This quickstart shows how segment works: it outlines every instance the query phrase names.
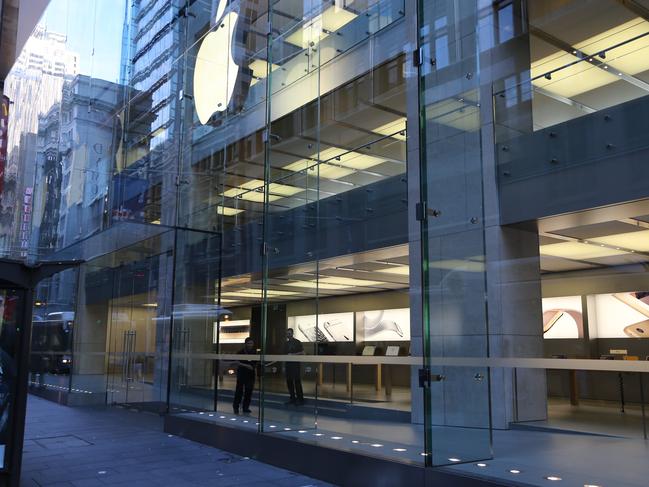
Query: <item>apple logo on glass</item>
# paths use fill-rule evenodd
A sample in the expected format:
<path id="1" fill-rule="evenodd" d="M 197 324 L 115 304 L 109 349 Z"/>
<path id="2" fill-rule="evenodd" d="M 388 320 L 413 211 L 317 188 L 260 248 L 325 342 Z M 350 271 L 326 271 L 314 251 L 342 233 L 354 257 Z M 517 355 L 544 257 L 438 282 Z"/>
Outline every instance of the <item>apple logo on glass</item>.
<path id="1" fill-rule="evenodd" d="M 204 125 L 210 123 L 217 114 L 221 114 L 229 110 L 233 113 L 241 108 L 249 87 L 251 78 L 251 70 L 237 63 L 235 49 L 237 45 L 244 46 L 243 37 L 245 30 L 245 26 L 240 26 L 243 19 L 233 7 L 235 2 L 231 4 L 227 12 L 228 0 L 215 0 L 213 7 L 213 17 L 214 27 L 203 39 L 197 54 L 193 79 L 195 108 L 200 122 Z"/>

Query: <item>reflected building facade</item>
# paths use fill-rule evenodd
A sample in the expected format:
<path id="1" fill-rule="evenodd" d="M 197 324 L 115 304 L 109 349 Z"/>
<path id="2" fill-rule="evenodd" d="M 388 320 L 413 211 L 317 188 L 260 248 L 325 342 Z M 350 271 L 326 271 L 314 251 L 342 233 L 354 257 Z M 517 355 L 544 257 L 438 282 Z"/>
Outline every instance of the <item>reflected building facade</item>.
<path id="1" fill-rule="evenodd" d="M 631 454 L 646 447 L 644 383 L 649 346 L 647 286 L 649 190 L 643 162 L 649 70 L 644 50 L 649 34 L 649 6 L 640 1 L 558 1 L 271 0 L 265 1 L 95 0 L 72 12 L 64 1 L 53 0 L 4 87 L 13 102 L 3 209 L 12 214 L 2 229 L 4 254 L 33 261 L 83 260 L 78 270 L 62 272 L 43 283 L 37 292 L 38 342 L 32 346 L 31 392 L 70 404 L 117 404 L 165 414 L 165 430 L 344 485 L 380 484 L 387 478 L 414 485 L 544 484 L 561 478 L 583 485 L 643 485 L 648 469 Z M 240 349 L 248 336 L 255 340 L 255 381 L 250 413 L 240 416 L 233 406 Z M 290 401 L 289 388 L 299 376 L 305 401 Z M 289 327 L 305 353 L 292 356 L 286 339 Z M 60 55 L 45 59 L 33 45 L 53 44 Z M 602 466 L 613 457 L 624 477 L 623 482 Z M 29 218 L 14 202 L 30 195 Z M 591 457 L 569 465 L 556 459 L 582 455 Z"/>

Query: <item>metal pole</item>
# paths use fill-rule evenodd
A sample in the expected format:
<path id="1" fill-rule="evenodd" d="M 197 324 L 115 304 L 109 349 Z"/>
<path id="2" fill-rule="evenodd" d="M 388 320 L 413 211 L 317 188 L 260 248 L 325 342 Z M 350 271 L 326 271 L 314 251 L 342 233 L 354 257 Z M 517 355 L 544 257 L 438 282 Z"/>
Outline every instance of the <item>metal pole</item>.
<path id="1" fill-rule="evenodd" d="M 621 372 L 618 373 L 619 383 L 620 396 L 621 406 L 621 413 L 625 413 L 625 407 L 624 388 L 623 377 Z"/>
<path id="2" fill-rule="evenodd" d="M 641 411 L 642 415 L 643 435 L 644 439 L 647 440 L 647 431 L 646 418 L 645 405 L 643 385 L 643 373 L 638 374 L 640 385 L 640 389 Z"/>

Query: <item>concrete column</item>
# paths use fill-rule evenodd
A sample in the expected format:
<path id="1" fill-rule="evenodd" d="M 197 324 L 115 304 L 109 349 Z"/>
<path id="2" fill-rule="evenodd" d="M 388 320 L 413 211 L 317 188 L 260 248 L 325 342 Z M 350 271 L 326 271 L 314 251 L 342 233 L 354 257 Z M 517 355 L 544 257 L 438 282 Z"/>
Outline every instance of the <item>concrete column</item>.
<path id="1" fill-rule="evenodd" d="M 477 22 L 468 8 L 452 21 L 455 38 L 449 41 L 449 51 L 459 53 L 452 71 L 439 65 L 429 73 L 423 96 L 431 116 L 427 118 L 425 148 L 421 143 L 415 130 L 419 110 L 415 76 L 409 83 L 408 150 L 410 248 L 413 355 L 421 352 L 421 247 L 414 207 L 419 199 L 420 150 L 426 150 L 426 194 L 420 196 L 430 210 L 439 210 L 439 217 L 428 216 L 428 286 L 431 356 L 520 357 L 542 356 L 542 323 L 538 236 L 535 227 L 501 228 L 500 222 L 499 192 L 494 138 L 497 130 L 493 108 L 494 80 L 515 79 L 529 67 L 529 44 L 526 36 L 520 35 L 508 43 L 479 52 L 476 28 Z M 493 427 L 506 429 L 510 422 L 545 418 L 546 404 L 545 372 L 541 371 L 495 369 L 491 371 L 491 394 L 474 369 L 446 367 L 432 370 L 447 377 L 443 383 L 433 383 L 431 390 L 433 425 L 488 427 L 490 408 Z M 412 421 L 423 422 L 422 399 L 414 370 L 411 383 L 413 392 Z M 515 116 L 517 129 L 532 122 L 530 105 Z M 435 120 L 435 115 L 454 108 L 459 101 L 464 106 L 455 108 L 456 120 L 449 123 L 448 117 Z M 430 71 L 429 59 L 424 59 L 421 70 Z M 411 9 L 416 10 L 414 2 L 406 2 Z M 419 32 L 415 25 L 409 32 Z M 477 46 L 473 52 L 467 46 Z"/>
<path id="2" fill-rule="evenodd" d="M 541 292 L 538 235 L 534 224 L 517 228 L 493 226 L 486 228 L 486 242 L 488 269 L 489 337 L 490 355 L 494 357 L 543 357 Z M 547 413 L 546 405 L 547 399 L 546 374 L 544 370 L 493 368 L 491 376 L 492 382 L 491 386 L 492 418 L 494 428 L 507 428 L 512 421 L 545 420 Z"/>

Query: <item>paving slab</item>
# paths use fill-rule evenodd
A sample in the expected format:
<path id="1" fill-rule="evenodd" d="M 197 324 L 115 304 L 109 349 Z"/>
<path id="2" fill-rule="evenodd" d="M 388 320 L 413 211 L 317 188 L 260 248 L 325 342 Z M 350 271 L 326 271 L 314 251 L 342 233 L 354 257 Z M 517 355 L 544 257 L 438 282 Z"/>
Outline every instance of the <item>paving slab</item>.
<path id="1" fill-rule="evenodd" d="M 164 485 L 185 486 L 239 486 L 328 487 L 332 485 L 296 473 L 164 433 L 162 416 L 118 407 L 68 407 L 30 395 L 28 400 L 21 484 L 25 487 L 100 487 L 108 485 L 125 485 L 143 487 L 160 487 Z"/>

